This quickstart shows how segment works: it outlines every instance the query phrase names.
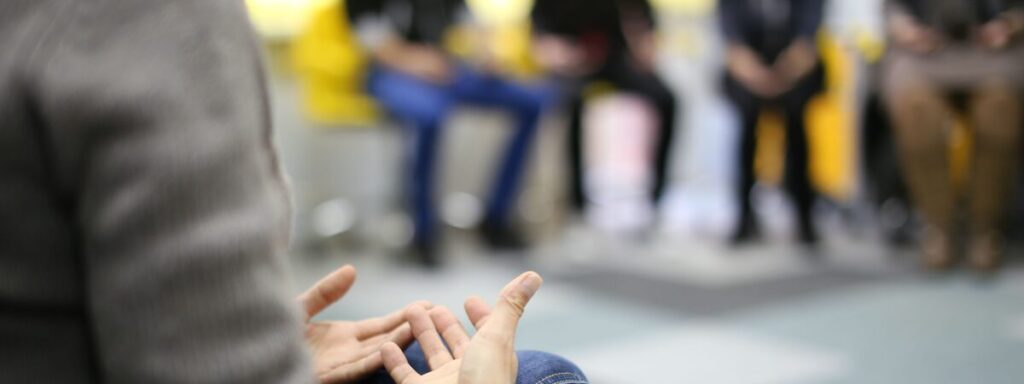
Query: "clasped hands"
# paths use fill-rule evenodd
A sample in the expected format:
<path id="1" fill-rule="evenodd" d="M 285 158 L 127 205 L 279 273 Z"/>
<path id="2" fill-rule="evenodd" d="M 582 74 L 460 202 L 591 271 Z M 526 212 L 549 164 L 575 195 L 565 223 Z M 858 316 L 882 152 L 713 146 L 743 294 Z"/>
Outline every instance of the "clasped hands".
<path id="1" fill-rule="evenodd" d="M 729 47 L 727 54 L 728 70 L 743 86 L 758 96 L 766 98 L 774 98 L 793 88 L 798 82 L 813 71 L 818 62 L 818 57 L 814 44 L 806 39 L 797 39 L 786 48 L 775 62 L 769 65 L 763 62 L 760 56 L 747 46 L 736 44 Z"/>
<path id="2" fill-rule="evenodd" d="M 895 15 L 889 22 L 889 33 L 894 44 L 921 55 L 926 55 L 941 51 L 950 41 L 941 31 L 921 23 L 906 15 Z M 995 51 L 1007 48 L 1013 39 L 1019 35 L 1024 27 L 1024 12 L 1013 10 L 1005 13 L 977 27 L 971 34 L 971 43 L 976 46 Z"/>
<path id="3" fill-rule="evenodd" d="M 514 350 L 515 331 L 527 303 L 543 282 L 535 272 L 527 272 L 514 279 L 503 288 L 493 308 L 479 297 L 470 297 L 465 303 L 465 311 L 478 332 L 471 337 L 450 310 L 425 301 L 415 302 L 402 309 L 381 317 L 358 321 L 340 321 L 314 322 L 310 319 L 327 307 L 342 298 L 354 284 L 357 272 L 350 266 L 344 266 L 325 277 L 298 298 L 306 312 L 305 339 L 313 355 L 316 373 L 321 383 L 353 383 L 384 367 L 398 384 L 445 383 L 514 383 L 518 364 Z M 419 375 L 408 363 L 402 349 L 415 340 L 419 341 L 431 370 L 429 374 Z"/>

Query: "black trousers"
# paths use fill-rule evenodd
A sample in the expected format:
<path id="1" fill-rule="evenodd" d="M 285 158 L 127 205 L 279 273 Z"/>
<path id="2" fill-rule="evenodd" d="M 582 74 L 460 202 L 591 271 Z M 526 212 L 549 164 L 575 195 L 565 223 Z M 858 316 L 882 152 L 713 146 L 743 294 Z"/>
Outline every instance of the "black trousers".
<path id="1" fill-rule="evenodd" d="M 649 101 L 656 110 L 659 120 L 654 156 L 651 160 L 654 178 L 649 195 L 652 204 L 657 204 L 664 192 L 667 182 L 671 146 L 677 121 L 678 109 L 677 98 L 660 77 L 653 73 L 639 70 L 625 58 L 611 61 L 597 72 L 582 79 L 576 79 L 570 87 L 570 121 L 568 129 L 569 187 L 572 208 L 577 211 L 583 211 L 587 203 L 586 191 L 583 180 L 584 168 L 584 132 L 582 124 L 585 85 L 593 81 L 607 81 L 622 91 L 638 95 Z"/>
<path id="2" fill-rule="evenodd" d="M 738 155 L 738 185 L 735 198 L 740 210 L 741 220 L 746 221 L 753 220 L 753 210 L 750 194 L 756 180 L 754 172 L 754 160 L 757 143 L 757 125 L 760 114 L 765 107 L 774 107 L 779 109 L 785 120 L 785 142 L 784 187 L 796 206 L 799 224 L 803 226 L 811 226 L 811 211 L 814 195 L 809 176 L 809 149 L 806 131 L 805 116 L 808 103 L 821 90 L 823 81 L 823 70 L 818 69 L 787 92 L 773 99 L 764 99 L 754 94 L 729 76 L 725 81 L 726 93 L 736 107 L 740 115 L 741 127 Z"/>

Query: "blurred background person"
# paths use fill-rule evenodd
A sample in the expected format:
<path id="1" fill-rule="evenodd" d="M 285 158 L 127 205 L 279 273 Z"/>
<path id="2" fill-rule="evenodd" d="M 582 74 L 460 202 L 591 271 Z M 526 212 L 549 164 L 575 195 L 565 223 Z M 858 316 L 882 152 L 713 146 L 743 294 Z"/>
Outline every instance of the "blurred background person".
<path id="1" fill-rule="evenodd" d="M 1004 250 L 1001 227 L 1007 200 L 1015 183 L 1018 168 L 1021 136 L 1021 87 L 1024 83 L 1024 45 L 1017 40 L 1024 27 L 1024 9 L 1018 0 L 975 1 L 971 0 L 901 0 L 888 2 L 887 11 L 887 26 L 892 47 L 886 60 L 884 71 L 885 96 L 891 112 L 913 202 L 923 215 L 927 225 L 922 244 L 924 261 L 927 266 L 939 268 L 949 266 L 954 260 L 958 230 L 958 193 L 951 176 L 949 150 L 956 115 L 962 112 L 973 136 L 973 154 L 967 177 L 967 259 L 973 267 L 987 271 L 996 267 Z"/>
<path id="2" fill-rule="evenodd" d="M 664 192 L 667 181 L 671 146 L 678 117 L 678 101 L 674 94 L 656 72 L 655 15 L 647 0 L 535 0 L 531 13 L 534 54 L 541 66 L 562 80 L 570 110 L 568 133 L 569 187 L 571 208 L 578 213 L 583 213 L 588 200 L 584 176 L 585 171 L 583 111 L 588 85 L 598 81 L 608 82 L 619 90 L 637 95 L 646 100 L 656 109 L 658 124 L 651 162 L 653 180 L 649 194 L 650 203 L 656 207 Z"/>
<path id="3" fill-rule="evenodd" d="M 824 88 L 824 71 L 816 45 L 816 35 L 822 23 L 824 0 L 722 0 L 719 4 L 721 23 L 727 46 L 727 68 L 724 83 L 725 92 L 740 114 L 740 141 L 738 151 L 739 182 L 736 192 L 736 202 L 740 210 L 738 222 L 729 240 L 733 244 L 742 244 L 756 239 L 759 234 L 759 226 L 753 208 L 750 194 L 755 184 L 754 157 L 757 146 L 757 128 L 760 115 L 765 107 L 779 108 L 785 120 L 785 187 L 796 206 L 799 243 L 812 244 L 818 242 L 818 234 L 813 221 L 812 206 L 815 195 L 809 180 L 809 151 L 805 123 L 805 115 L 808 102 Z"/>
<path id="4" fill-rule="evenodd" d="M 409 124 L 412 139 L 410 197 L 414 227 L 412 250 L 424 265 L 435 265 L 440 261 L 437 252 L 440 233 L 434 202 L 438 150 L 445 121 L 457 105 L 468 104 L 496 107 L 512 113 L 515 120 L 514 130 L 495 174 L 494 182 L 480 232 L 488 244 L 497 249 L 519 249 L 526 245 L 521 234 L 509 217 L 519 191 L 530 147 L 546 102 L 548 90 L 542 85 L 517 84 L 502 77 L 487 54 L 475 65 L 460 61 L 444 49 L 445 39 L 455 26 L 473 27 L 473 16 L 462 0 L 350 0 L 345 2 L 350 20 L 361 44 L 372 56 L 374 64 L 367 81 L 367 88 L 387 112 Z"/>

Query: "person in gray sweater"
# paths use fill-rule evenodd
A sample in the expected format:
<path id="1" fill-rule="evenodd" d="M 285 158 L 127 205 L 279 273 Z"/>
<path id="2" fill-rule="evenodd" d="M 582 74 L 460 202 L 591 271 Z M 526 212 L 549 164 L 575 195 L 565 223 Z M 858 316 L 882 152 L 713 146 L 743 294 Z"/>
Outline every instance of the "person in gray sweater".
<path id="1" fill-rule="evenodd" d="M 309 322 L 309 318 L 344 295 L 354 280 L 354 268 L 340 268 L 296 300 L 291 297 L 286 259 L 290 211 L 288 194 L 272 142 L 267 91 L 258 47 L 240 0 L 0 0 L 0 183 L 0 383 L 272 383 L 357 382 L 384 366 L 380 347 L 406 346 L 412 339 L 409 313 L 420 315 L 430 304 L 416 303 L 385 317 L 355 322 Z M 530 272 L 502 294 L 490 318 L 516 319 L 541 280 Z M 517 360 L 510 347 L 482 345 L 469 368 L 490 373 Z M 495 322 L 490 333 L 513 337 L 515 321 Z M 476 301 L 477 318 L 490 309 Z"/>

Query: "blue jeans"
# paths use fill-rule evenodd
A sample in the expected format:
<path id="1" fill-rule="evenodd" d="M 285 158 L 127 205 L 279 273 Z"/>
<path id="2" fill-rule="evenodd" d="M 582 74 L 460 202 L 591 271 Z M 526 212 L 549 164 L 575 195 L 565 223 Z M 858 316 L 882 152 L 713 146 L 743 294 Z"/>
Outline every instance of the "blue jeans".
<path id="1" fill-rule="evenodd" d="M 368 91 L 390 114 L 408 123 L 412 132 L 412 178 L 410 195 L 417 241 L 429 241 L 433 235 L 436 217 L 432 202 L 433 198 L 437 151 L 443 123 L 453 109 L 460 104 L 478 105 L 501 108 L 512 113 L 516 122 L 515 130 L 505 150 L 502 162 L 498 168 L 486 210 L 487 219 L 499 224 L 503 224 L 518 192 L 530 143 L 536 131 L 542 112 L 552 93 L 546 85 L 528 86 L 490 75 L 482 74 L 465 67 L 459 67 L 451 83 L 442 85 L 430 83 L 415 77 L 378 66 L 371 73 L 368 80 Z"/>
<path id="2" fill-rule="evenodd" d="M 589 383 L 584 374 L 571 362 L 559 356 L 543 352 L 533 351 L 518 351 L 518 372 L 516 384 L 585 384 Z M 430 371 L 422 350 L 418 343 L 413 343 L 405 352 L 410 365 L 422 375 Z M 386 371 L 382 369 L 363 382 L 363 384 L 395 384 Z"/>

